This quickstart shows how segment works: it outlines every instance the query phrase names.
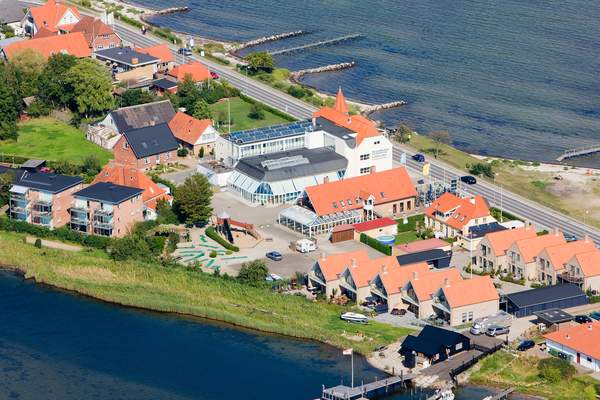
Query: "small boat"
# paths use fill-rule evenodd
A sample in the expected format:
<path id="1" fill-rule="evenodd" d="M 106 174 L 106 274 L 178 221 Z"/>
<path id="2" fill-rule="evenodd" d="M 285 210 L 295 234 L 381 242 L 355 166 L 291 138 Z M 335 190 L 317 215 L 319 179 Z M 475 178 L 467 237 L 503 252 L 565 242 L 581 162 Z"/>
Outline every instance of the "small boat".
<path id="1" fill-rule="evenodd" d="M 455 396 L 453 392 L 451 390 L 447 389 L 442 391 L 441 391 L 438 398 L 440 400 L 454 400 Z"/>
<path id="2" fill-rule="evenodd" d="M 357 323 L 361 323 L 365 324 L 368 323 L 368 319 L 365 315 L 357 313 L 350 312 L 346 312 L 346 313 L 341 314 L 340 318 L 345 321 L 350 322 Z"/>

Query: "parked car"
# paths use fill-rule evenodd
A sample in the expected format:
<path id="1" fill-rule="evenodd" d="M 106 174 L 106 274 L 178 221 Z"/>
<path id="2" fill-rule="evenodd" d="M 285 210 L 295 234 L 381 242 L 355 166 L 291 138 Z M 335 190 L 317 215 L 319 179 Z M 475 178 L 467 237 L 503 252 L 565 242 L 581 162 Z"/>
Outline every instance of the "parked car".
<path id="1" fill-rule="evenodd" d="M 216 72 L 210 71 L 211 78 L 214 79 L 219 79 L 220 77 Z"/>
<path id="2" fill-rule="evenodd" d="M 474 321 L 472 326 L 470 330 L 471 334 L 476 335 L 484 334 L 489 327 L 495 326 L 499 326 L 510 327 L 512 323 L 512 315 L 511 315 L 504 311 L 500 311 L 497 313 L 492 315 L 479 318 Z"/>
<path id="3" fill-rule="evenodd" d="M 407 311 L 405 309 L 401 309 L 395 308 L 391 310 L 391 314 L 393 315 L 402 316 L 406 315 Z"/>
<path id="4" fill-rule="evenodd" d="M 576 236 L 572 234 L 565 233 L 564 236 L 565 240 L 568 242 L 572 242 L 578 240 Z"/>
<path id="5" fill-rule="evenodd" d="M 467 176 L 462 176 L 460 179 L 461 181 L 470 185 L 476 184 L 477 182 L 476 178 L 475 177 L 470 175 L 465 175 Z"/>
<path id="6" fill-rule="evenodd" d="M 425 162 L 425 156 L 423 154 L 417 153 L 412 156 L 412 159 L 418 162 Z"/>
<path id="7" fill-rule="evenodd" d="M 595 311 L 589 314 L 590 317 L 596 320 L 600 320 L 600 311 Z"/>
<path id="8" fill-rule="evenodd" d="M 283 278 L 277 274 L 271 273 L 270 275 L 266 277 L 266 281 L 272 282 L 282 280 Z"/>
<path id="9" fill-rule="evenodd" d="M 593 322 L 592 318 L 586 315 L 576 315 L 574 319 L 576 323 L 582 324 L 586 323 L 590 323 Z"/>
<path id="10" fill-rule="evenodd" d="M 273 251 L 266 253 L 266 257 L 274 261 L 281 261 L 283 257 L 282 254 L 276 251 Z"/>
<path id="11" fill-rule="evenodd" d="M 185 56 L 192 56 L 193 53 L 192 52 L 190 49 L 183 47 L 178 49 L 178 53 Z"/>
<path id="12" fill-rule="evenodd" d="M 531 340 L 525 340 L 521 342 L 517 348 L 518 351 L 525 351 L 527 350 L 535 347 L 535 342 Z"/>
<path id="13" fill-rule="evenodd" d="M 509 333 L 510 329 L 509 327 L 493 326 L 492 326 L 487 329 L 486 334 L 487 336 L 494 337 L 498 335 L 507 334 Z"/>

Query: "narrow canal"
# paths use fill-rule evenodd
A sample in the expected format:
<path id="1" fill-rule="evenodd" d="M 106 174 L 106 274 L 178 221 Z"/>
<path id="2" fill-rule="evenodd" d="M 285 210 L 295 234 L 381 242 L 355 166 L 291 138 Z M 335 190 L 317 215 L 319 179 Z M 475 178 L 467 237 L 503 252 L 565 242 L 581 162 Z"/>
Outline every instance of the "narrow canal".
<path id="1" fill-rule="evenodd" d="M 264 334 L 203 321 L 119 307 L 35 284 L 9 272 L 0 270 L 0 399 L 129 399 L 193 399 L 197 400 L 242 399 L 310 400 L 319 396 L 321 384 L 332 385 L 349 378 L 349 358 L 342 356 L 341 351 L 326 345 Z M 381 373 L 369 366 L 364 359 L 355 357 L 356 381 L 373 378 Z M 392 399 L 421 399 L 423 395 L 399 394 Z"/>

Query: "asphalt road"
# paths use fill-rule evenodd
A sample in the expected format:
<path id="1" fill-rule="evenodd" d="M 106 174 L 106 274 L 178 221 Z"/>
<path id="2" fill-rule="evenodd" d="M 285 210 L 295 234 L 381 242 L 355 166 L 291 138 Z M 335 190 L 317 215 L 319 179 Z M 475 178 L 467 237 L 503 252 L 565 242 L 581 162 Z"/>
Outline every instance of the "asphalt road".
<path id="1" fill-rule="evenodd" d="M 550 229 L 558 228 L 567 233 L 573 234 L 580 238 L 589 235 L 595 242 L 600 244 L 600 230 L 529 200 L 508 191 L 502 191 L 501 197 L 499 187 L 490 183 L 479 180 L 476 185 L 461 185 L 463 192 L 472 195 L 479 194 L 486 198 L 492 206 L 500 207 L 509 212 L 530 221 L 538 226 Z M 209 60 L 196 56 L 187 58 L 203 62 L 210 70 L 215 72 L 247 95 L 251 97 L 300 119 L 310 118 L 316 108 L 266 85 L 246 77 L 242 74 Z M 140 31 L 117 21 L 115 28 L 122 39 L 139 46 L 150 46 L 163 42 L 149 35 L 142 35 Z M 427 160 L 431 163 L 430 176 L 436 180 L 451 179 L 451 175 L 459 176 L 465 173 L 436 160 Z M 414 152 L 396 145 L 394 149 L 394 158 L 398 163 L 403 150 L 407 153 L 407 167 L 416 171 L 421 171 L 423 165 L 414 161 L 410 157 Z M 183 57 L 176 53 L 177 46 L 170 45 L 179 62 L 183 62 Z"/>

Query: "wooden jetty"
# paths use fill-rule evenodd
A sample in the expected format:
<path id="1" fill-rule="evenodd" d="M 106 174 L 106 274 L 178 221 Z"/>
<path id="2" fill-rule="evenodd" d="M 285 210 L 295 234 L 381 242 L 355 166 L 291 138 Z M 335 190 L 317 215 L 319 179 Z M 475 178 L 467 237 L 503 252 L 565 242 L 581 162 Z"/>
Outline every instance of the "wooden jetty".
<path id="1" fill-rule="evenodd" d="M 561 162 L 566 159 L 581 156 L 588 155 L 593 153 L 600 152 L 600 145 L 593 145 L 591 146 L 583 147 L 575 149 L 567 150 L 556 159 L 556 161 Z"/>
<path id="2" fill-rule="evenodd" d="M 509 395 L 515 391 L 515 389 L 513 388 L 508 388 L 497 394 L 492 396 L 489 396 L 483 399 L 484 400 L 502 400 L 507 399 Z"/>
<path id="3" fill-rule="evenodd" d="M 292 53 L 318 47 L 326 46 L 358 39 L 365 37 L 363 34 L 352 34 L 330 39 L 328 39 L 302 45 L 285 49 L 276 50 L 269 52 L 272 55 L 279 55 Z"/>
<path id="4" fill-rule="evenodd" d="M 322 392 L 321 400 L 355 400 L 367 398 L 367 396 L 376 396 L 384 394 L 390 394 L 395 392 L 404 387 L 405 383 L 415 378 L 417 374 L 410 373 L 386 378 L 369 383 L 354 387 L 339 385 L 334 387 L 328 388 L 323 387 Z"/>

